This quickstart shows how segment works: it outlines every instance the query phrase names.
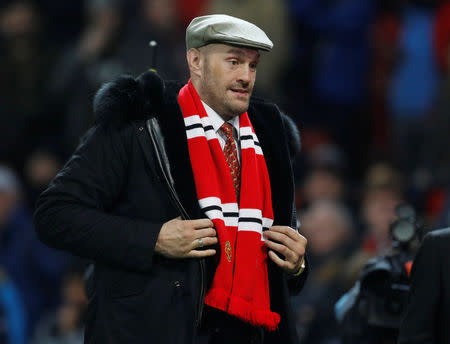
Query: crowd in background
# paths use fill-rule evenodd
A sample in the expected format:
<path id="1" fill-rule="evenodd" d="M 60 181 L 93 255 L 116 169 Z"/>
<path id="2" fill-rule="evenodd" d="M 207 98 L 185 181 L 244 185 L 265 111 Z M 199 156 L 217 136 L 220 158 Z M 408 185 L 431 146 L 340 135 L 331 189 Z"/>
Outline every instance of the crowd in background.
<path id="1" fill-rule="evenodd" d="M 394 210 L 400 203 L 409 203 L 414 207 L 428 230 L 450 226 L 450 2 L 434 0 L 76 0 L 1 0 L 0 9 L 0 343 L 69 344 L 83 343 L 83 316 L 87 302 L 83 287 L 83 274 L 88 263 L 40 244 L 33 230 L 32 213 L 36 199 L 76 147 L 80 138 L 93 122 L 92 99 L 101 84 L 125 73 L 136 76 L 150 68 L 156 68 L 163 78 L 187 81 L 188 72 L 185 60 L 184 31 L 192 17 L 210 13 L 225 13 L 248 20 L 263 28 L 276 45 L 271 54 L 263 52 L 254 93 L 278 104 L 299 126 L 303 149 L 294 162 L 298 214 L 301 233 L 309 239 L 308 250 L 311 273 L 301 296 L 292 300 L 302 344 L 339 344 L 339 331 L 333 312 L 334 302 L 355 283 L 360 269 L 369 258 L 388 252 L 391 248 L 389 226 L 396 217 Z M 148 45 L 151 40 L 157 41 L 156 51 Z"/>

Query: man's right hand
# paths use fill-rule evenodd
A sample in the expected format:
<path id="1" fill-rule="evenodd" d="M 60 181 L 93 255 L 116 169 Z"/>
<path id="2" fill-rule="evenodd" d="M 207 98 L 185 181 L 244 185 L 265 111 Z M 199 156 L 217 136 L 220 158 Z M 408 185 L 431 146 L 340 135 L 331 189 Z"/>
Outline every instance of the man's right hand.
<path id="1" fill-rule="evenodd" d="M 215 231 L 213 222 L 209 219 L 187 220 L 182 220 L 178 217 L 163 224 L 156 243 L 155 252 L 169 258 L 197 258 L 211 256 L 216 254 L 216 250 L 211 248 L 199 250 L 202 242 L 204 247 L 217 244 L 218 240 Z"/>

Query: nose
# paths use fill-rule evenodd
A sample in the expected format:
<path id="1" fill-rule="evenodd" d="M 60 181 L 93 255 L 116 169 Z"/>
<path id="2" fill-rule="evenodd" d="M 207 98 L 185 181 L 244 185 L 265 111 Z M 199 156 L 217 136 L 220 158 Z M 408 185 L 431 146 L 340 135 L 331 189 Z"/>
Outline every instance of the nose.
<path id="1" fill-rule="evenodd" d="M 239 81 L 240 81 L 246 85 L 248 85 L 255 77 L 255 72 L 253 68 L 251 68 L 249 64 L 243 64 L 239 75 Z"/>

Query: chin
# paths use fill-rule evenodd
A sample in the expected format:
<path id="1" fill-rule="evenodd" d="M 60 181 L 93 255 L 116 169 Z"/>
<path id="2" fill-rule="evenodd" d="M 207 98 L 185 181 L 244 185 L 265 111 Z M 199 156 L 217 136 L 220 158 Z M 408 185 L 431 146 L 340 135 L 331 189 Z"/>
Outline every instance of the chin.
<path id="1" fill-rule="evenodd" d="M 248 110 L 248 107 L 243 108 L 243 107 L 239 108 L 236 108 L 232 110 L 233 116 L 234 117 L 238 116 L 244 113 Z"/>
<path id="2" fill-rule="evenodd" d="M 238 104 L 235 105 L 232 110 L 239 115 L 246 112 L 248 110 L 249 104 L 248 102 L 245 102 L 245 104 L 242 103 Z"/>
<path id="3" fill-rule="evenodd" d="M 229 116 L 235 117 L 247 111 L 249 106 L 249 102 L 250 101 L 246 100 L 226 99 L 226 100 L 223 104 L 225 112 L 229 114 L 231 115 Z"/>

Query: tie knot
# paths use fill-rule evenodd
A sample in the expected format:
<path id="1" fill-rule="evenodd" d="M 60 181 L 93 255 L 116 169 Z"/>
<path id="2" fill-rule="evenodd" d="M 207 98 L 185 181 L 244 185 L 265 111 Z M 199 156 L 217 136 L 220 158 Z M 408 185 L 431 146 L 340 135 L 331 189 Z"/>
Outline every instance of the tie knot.
<path id="1" fill-rule="evenodd" d="M 233 128 L 231 124 L 227 122 L 225 122 L 220 128 L 225 135 L 227 139 L 233 139 L 233 135 L 232 128 Z"/>

